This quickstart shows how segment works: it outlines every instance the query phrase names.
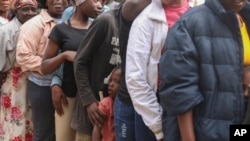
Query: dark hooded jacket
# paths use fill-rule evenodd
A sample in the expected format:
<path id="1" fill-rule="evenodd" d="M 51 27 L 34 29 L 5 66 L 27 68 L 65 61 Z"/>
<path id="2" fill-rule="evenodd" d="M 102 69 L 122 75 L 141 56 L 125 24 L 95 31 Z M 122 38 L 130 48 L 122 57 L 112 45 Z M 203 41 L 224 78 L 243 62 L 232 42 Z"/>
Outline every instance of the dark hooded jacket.
<path id="1" fill-rule="evenodd" d="M 165 49 L 160 61 L 160 70 L 161 84 L 159 92 L 161 104 L 164 110 L 163 119 L 164 141 L 181 141 L 181 139 L 176 116 L 192 109 L 194 118 L 194 125 L 196 141 L 229 141 L 229 125 L 234 124 L 240 124 L 243 118 L 244 102 L 242 88 L 243 56 L 243 48 L 240 30 L 237 18 L 234 11 L 226 11 L 219 0 L 207 0 L 204 5 L 193 8 L 183 15 L 170 31 L 167 38 Z M 248 1 L 240 13 L 248 28 L 248 33 L 250 33 L 250 5 Z"/>

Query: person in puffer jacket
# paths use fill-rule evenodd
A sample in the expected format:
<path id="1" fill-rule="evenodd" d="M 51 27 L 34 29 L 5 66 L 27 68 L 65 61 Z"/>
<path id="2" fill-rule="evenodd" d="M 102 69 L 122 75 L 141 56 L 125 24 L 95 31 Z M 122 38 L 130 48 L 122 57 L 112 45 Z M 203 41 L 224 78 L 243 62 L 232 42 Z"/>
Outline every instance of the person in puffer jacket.
<path id="1" fill-rule="evenodd" d="M 184 14 L 176 23 L 170 31 L 167 37 L 164 52 L 160 60 L 160 75 L 161 83 L 159 91 L 160 101 L 163 108 L 163 125 L 164 141 L 229 141 L 229 125 L 242 123 L 244 114 L 244 98 L 242 86 L 242 78 L 243 68 L 250 65 L 250 45 L 249 41 L 250 31 L 250 3 L 246 0 L 206 0 L 204 4 L 193 8 Z"/>

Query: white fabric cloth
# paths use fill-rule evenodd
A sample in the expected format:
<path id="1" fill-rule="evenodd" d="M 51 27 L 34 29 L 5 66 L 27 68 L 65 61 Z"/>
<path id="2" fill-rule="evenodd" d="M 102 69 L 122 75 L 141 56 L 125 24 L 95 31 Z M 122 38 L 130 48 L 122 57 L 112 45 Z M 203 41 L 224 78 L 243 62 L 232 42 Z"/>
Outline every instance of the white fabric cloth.
<path id="1" fill-rule="evenodd" d="M 8 20 L 7 19 L 0 16 L 0 26 L 1 26 L 8 23 Z"/>
<path id="2" fill-rule="evenodd" d="M 147 6 L 134 21 L 130 31 L 127 49 L 126 60 L 126 82 L 129 93 L 134 107 L 137 113 L 142 116 L 144 122 L 154 133 L 157 139 L 163 138 L 162 127 L 162 109 L 160 105 L 157 101 L 156 93 L 157 89 L 158 73 L 158 64 L 161 54 L 162 49 L 164 45 L 168 30 L 165 13 L 162 4 L 161 0 L 153 0 L 152 3 Z"/>

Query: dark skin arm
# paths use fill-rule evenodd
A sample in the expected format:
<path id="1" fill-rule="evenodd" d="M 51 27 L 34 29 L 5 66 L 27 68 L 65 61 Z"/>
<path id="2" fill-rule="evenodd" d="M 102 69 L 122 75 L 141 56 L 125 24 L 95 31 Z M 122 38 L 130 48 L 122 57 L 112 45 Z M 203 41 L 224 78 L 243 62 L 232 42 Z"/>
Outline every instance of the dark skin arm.
<path id="1" fill-rule="evenodd" d="M 195 136 L 193 124 L 193 114 L 192 110 L 190 110 L 185 113 L 181 115 L 178 115 L 177 117 L 180 131 L 182 139 L 182 141 L 195 141 Z"/>
<path id="2" fill-rule="evenodd" d="M 52 99 L 53 105 L 58 115 L 60 115 L 60 116 L 64 114 L 64 112 L 62 108 L 62 104 L 66 105 L 67 107 L 68 103 L 68 102 L 61 87 L 57 85 L 55 85 L 51 87 Z"/>
<path id="3" fill-rule="evenodd" d="M 62 53 L 58 54 L 59 46 L 54 40 L 50 39 L 49 40 L 48 46 L 45 52 L 43 60 L 41 66 L 41 70 L 43 74 L 48 74 L 53 72 L 66 60 L 73 61 L 73 59 L 75 56 L 75 51 L 66 51 Z M 53 86 L 51 87 L 52 97 L 53 105 L 58 115 L 63 115 L 64 111 L 63 113 L 62 104 L 63 104 L 67 105 L 68 103 L 66 98 L 61 87 L 57 85 Z"/>
<path id="4" fill-rule="evenodd" d="M 48 74 L 54 72 L 65 60 L 69 60 L 69 61 L 73 62 L 76 52 L 74 51 L 65 51 L 62 53 L 58 54 L 59 48 L 59 46 L 54 40 L 50 39 L 49 40 L 47 47 L 47 48 L 43 57 L 43 60 L 41 66 L 41 70 L 43 74 Z"/>
<path id="5" fill-rule="evenodd" d="M 122 11 L 122 17 L 123 17 L 125 21 L 133 21 L 146 6 L 151 3 L 152 0 L 125 0 L 127 1 L 123 4 Z"/>
<path id="6" fill-rule="evenodd" d="M 102 136 L 101 135 L 101 127 L 99 127 L 96 125 L 95 124 L 92 134 L 92 141 L 101 141 Z"/>

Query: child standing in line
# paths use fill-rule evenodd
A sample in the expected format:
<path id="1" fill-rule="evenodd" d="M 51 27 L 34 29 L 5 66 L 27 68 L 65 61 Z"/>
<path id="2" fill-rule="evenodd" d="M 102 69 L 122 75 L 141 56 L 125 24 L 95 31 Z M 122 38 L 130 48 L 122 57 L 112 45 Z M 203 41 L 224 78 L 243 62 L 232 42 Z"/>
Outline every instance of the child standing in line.
<path id="1" fill-rule="evenodd" d="M 108 92 L 109 96 L 102 99 L 99 104 L 99 108 L 101 112 L 107 116 L 106 120 L 102 126 L 99 126 L 95 125 L 94 128 L 92 136 L 93 141 L 115 141 L 114 126 L 114 113 L 113 109 L 114 101 L 116 95 L 120 82 L 121 73 L 121 69 L 120 67 L 116 67 L 112 72 L 110 79 L 109 77 L 108 88 Z"/>

